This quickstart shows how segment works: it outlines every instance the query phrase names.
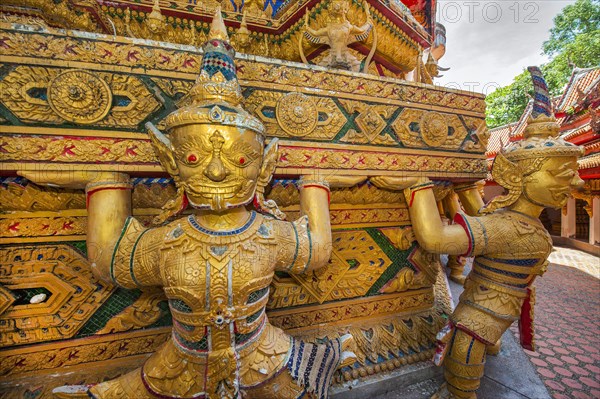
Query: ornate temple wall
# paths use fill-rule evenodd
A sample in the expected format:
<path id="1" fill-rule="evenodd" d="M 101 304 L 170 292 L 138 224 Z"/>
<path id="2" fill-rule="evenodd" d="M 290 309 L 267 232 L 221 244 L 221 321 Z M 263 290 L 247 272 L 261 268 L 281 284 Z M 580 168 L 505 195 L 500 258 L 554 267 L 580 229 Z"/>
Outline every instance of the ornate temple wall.
<path id="1" fill-rule="evenodd" d="M 86 216 L 84 192 L 40 187 L 18 176 L 21 170 L 109 170 L 129 173 L 133 179 L 133 215 L 149 225 L 164 203 L 176 193 L 173 184 L 159 164 L 143 126 L 148 120 L 159 125 L 192 86 L 199 67 L 200 53 L 198 48 L 101 35 L 32 29 L 21 26 L 0 24 L 0 201 L 0 391 L 8 397 L 49 397 L 51 388 L 66 383 L 91 383 L 116 376 L 137 366 L 166 339 L 170 331 L 170 314 L 162 292 L 117 289 L 94 279 L 85 256 Z M 299 215 L 299 196 L 294 184 L 299 175 L 318 170 L 325 174 L 351 174 L 367 176 L 423 173 L 438 180 L 473 181 L 486 177 L 484 103 L 482 95 L 251 56 L 239 55 L 236 61 L 247 109 L 264 121 L 268 136 L 281 138 L 276 178 L 267 196 L 278 203 L 291 221 Z M 357 340 L 358 362 L 339 373 L 337 383 L 376 374 L 431 357 L 434 337 L 451 305 L 437 259 L 421 250 L 414 241 L 404 195 L 364 184 L 352 188 L 332 190 L 331 202 L 334 253 L 329 266 L 303 276 L 276 274 L 268 307 L 270 322 L 296 335 L 312 339 L 351 331 Z M 441 187 L 436 194 L 439 201 L 448 193 Z M 36 294 L 43 301 L 31 303 Z"/>

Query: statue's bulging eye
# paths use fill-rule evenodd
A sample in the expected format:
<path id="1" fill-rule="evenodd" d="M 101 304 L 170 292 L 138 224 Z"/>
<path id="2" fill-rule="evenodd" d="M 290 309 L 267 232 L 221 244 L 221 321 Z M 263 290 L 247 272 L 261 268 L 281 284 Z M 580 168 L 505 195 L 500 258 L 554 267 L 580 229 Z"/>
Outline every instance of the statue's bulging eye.
<path id="1" fill-rule="evenodd" d="M 199 162 L 199 158 L 197 154 L 193 153 L 188 153 L 185 159 L 188 164 L 193 165 L 197 164 Z"/>
<path id="2" fill-rule="evenodd" d="M 244 165 L 246 162 L 245 158 L 243 157 L 242 156 L 239 160 L 239 164 L 242 165 Z"/>

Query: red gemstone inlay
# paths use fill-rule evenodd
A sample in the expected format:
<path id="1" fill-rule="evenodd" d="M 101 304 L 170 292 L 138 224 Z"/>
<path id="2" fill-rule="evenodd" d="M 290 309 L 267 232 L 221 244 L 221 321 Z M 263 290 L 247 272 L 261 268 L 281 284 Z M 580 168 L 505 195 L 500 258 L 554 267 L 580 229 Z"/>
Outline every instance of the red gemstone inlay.
<path id="1" fill-rule="evenodd" d="M 243 157 L 239 159 L 239 163 L 242 165 L 245 164 L 246 161 L 245 158 L 244 159 Z"/>
<path id="2" fill-rule="evenodd" d="M 196 155 L 192 154 L 190 154 L 187 159 L 189 161 L 187 162 L 193 163 L 197 161 L 198 159 Z"/>

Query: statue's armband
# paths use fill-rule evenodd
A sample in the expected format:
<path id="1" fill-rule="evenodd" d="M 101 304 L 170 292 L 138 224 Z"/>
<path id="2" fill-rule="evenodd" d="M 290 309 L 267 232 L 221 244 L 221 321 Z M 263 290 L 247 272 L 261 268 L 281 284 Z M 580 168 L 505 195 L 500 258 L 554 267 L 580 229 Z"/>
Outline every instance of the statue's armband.
<path id="1" fill-rule="evenodd" d="M 112 281 L 117 285 L 127 288 L 140 288 L 138 287 L 161 285 L 160 279 L 159 260 L 160 255 L 158 246 L 162 241 L 158 239 L 157 234 L 159 229 L 147 229 L 138 221 L 132 217 L 128 217 L 120 237 L 115 248 L 111 261 L 110 274 Z"/>
<path id="2" fill-rule="evenodd" d="M 311 260 L 312 246 L 313 245 L 308 226 L 308 217 L 305 216 L 291 223 L 287 222 L 280 222 L 279 230 L 276 270 L 283 271 L 290 273 L 302 273 L 307 270 Z"/>
<path id="3" fill-rule="evenodd" d="M 469 239 L 469 250 L 462 256 L 477 256 L 485 253 L 487 249 L 489 237 L 488 236 L 488 232 L 485 226 L 485 216 L 481 217 L 474 217 L 468 216 L 462 212 L 458 212 L 455 217 L 453 222 L 463 227 Z"/>

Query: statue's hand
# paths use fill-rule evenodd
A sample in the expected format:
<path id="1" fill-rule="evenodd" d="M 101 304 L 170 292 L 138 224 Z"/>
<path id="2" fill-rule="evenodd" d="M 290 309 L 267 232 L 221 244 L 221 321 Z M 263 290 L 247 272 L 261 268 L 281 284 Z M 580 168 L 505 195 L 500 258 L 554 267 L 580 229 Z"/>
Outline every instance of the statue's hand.
<path id="1" fill-rule="evenodd" d="M 372 22 L 372 18 L 370 12 L 369 5 L 368 7 L 368 2 L 365 0 L 363 2 L 363 4 L 367 18 L 367 22 Z"/>
<path id="2" fill-rule="evenodd" d="M 53 187 L 59 187 L 71 189 L 84 189 L 88 183 L 106 181 L 124 183 L 129 182 L 129 176 L 123 173 L 80 170 L 66 170 L 64 171 L 19 171 L 18 174 L 37 184 Z"/>
<path id="3" fill-rule="evenodd" d="M 352 187 L 363 182 L 367 180 L 367 176 L 360 176 L 338 175 L 325 176 L 325 180 L 329 183 L 331 188 L 343 188 Z"/>
<path id="4" fill-rule="evenodd" d="M 314 173 L 309 175 L 303 175 L 301 180 L 306 180 L 323 181 L 328 183 L 331 188 L 345 188 L 354 186 L 363 182 L 368 178 L 365 176 L 335 175 L 336 174 L 325 174 L 320 171 Z"/>
<path id="5" fill-rule="evenodd" d="M 399 177 L 389 176 L 379 176 L 375 177 L 371 177 L 369 181 L 377 187 L 384 189 L 396 191 L 400 191 L 417 184 L 429 182 L 429 179 L 426 177 L 412 176 Z"/>

